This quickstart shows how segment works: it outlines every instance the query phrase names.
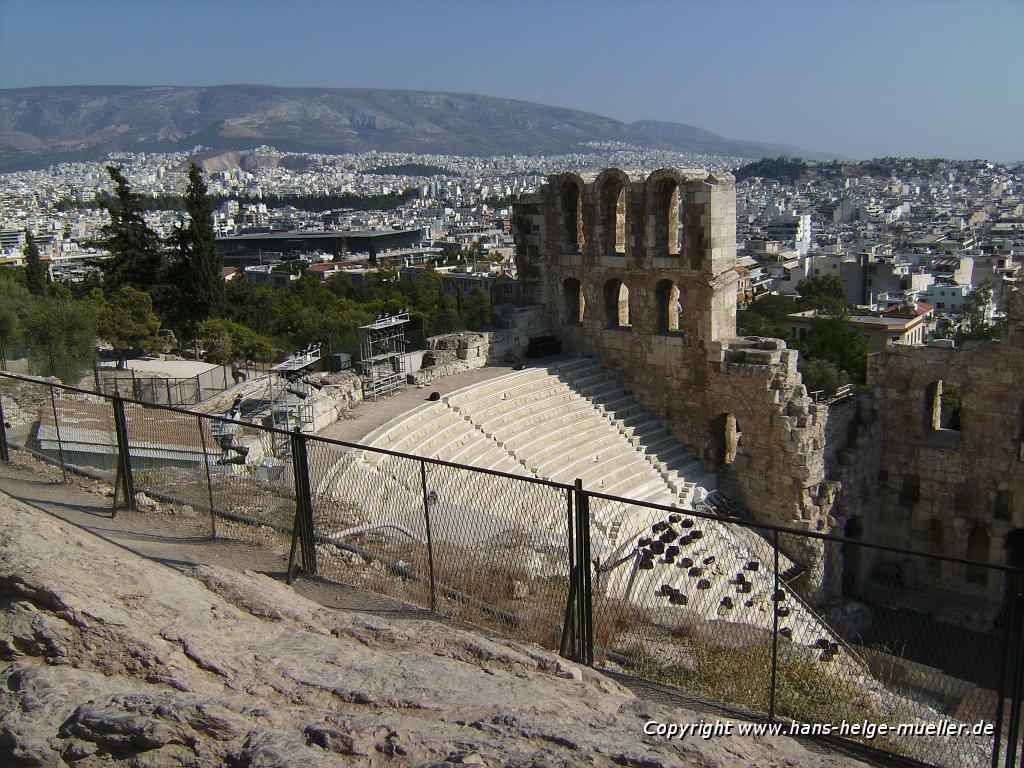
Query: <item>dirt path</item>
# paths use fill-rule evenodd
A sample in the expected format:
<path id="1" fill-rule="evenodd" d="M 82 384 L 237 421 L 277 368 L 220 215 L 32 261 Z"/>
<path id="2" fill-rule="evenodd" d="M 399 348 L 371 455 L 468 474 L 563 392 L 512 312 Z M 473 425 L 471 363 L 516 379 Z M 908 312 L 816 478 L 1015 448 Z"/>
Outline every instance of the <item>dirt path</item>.
<path id="1" fill-rule="evenodd" d="M 112 517 L 110 488 L 104 483 L 69 474 L 69 482 L 64 485 L 60 469 L 28 457 L 20 451 L 12 451 L 12 464 L 0 463 L 0 490 L 18 500 L 68 522 L 138 555 L 184 572 L 200 564 L 218 565 L 238 569 L 250 569 L 278 579 L 284 579 L 287 566 L 286 558 L 265 547 L 228 538 L 210 538 L 208 518 L 204 516 L 175 514 L 164 511 L 139 512 L 121 509 Z M 298 592 L 328 607 L 339 609 L 405 617 L 435 618 L 426 610 L 404 604 L 358 588 L 311 578 L 299 578 L 293 584 Z"/>

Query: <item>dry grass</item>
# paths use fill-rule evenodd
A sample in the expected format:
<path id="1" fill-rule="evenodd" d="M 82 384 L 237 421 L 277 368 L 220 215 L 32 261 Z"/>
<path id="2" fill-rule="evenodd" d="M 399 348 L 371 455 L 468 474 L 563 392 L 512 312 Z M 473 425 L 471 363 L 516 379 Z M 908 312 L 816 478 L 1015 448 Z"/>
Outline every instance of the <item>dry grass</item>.
<path id="1" fill-rule="evenodd" d="M 640 673 L 645 677 L 674 686 L 706 698 L 742 707 L 757 712 L 769 712 L 772 649 L 770 644 L 761 643 L 743 648 L 724 648 L 706 639 L 691 638 L 681 644 L 680 652 L 690 656 L 695 663 L 694 668 L 669 668 L 650 657 L 636 659 Z M 810 723 L 848 721 L 871 719 L 874 712 L 870 702 L 858 687 L 831 674 L 813 657 L 784 643 L 779 649 L 776 683 L 775 711 L 777 716 Z"/>

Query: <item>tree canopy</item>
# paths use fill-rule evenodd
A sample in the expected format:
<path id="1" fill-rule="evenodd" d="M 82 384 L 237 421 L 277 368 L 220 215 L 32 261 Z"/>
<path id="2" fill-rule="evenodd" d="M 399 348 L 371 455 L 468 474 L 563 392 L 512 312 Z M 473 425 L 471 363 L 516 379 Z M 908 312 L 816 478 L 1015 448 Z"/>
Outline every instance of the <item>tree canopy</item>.
<path id="1" fill-rule="evenodd" d="M 836 275 L 802 279 L 797 286 L 798 296 L 765 295 L 754 301 L 748 309 L 739 313 L 738 322 L 740 334 L 773 337 L 787 339 L 791 347 L 800 350 L 800 369 L 809 390 L 824 390 L 830 394 L 838 387 L 852 380 L 863 383 L 866 373 L 866 357 L 871 348 L 866 335 L 847 320 L 844 282 Z M 822 315 L 812 319 L 811 327 L 805 339 L 795 340 L 784 324 L 786 315 L 813 309 Z"/>
<path id="2" fill-rule="evenodd" d="M 205 357 L 209 362 L 220 363 L 228 363 L 236 359 L 266 362 L 271 359 L 273 350 L 270 339 L 234 321 L 221 318 L 207 320 L 201 323 L 198 328 L 199 335 L 202 339 L 206 353 Z"/>
<path id="3" fill-rule="evenodd" d="M 26 284 L 30 293 L 35 296 L 43 295 L 47 282 L 47 267 L 43 265 L 38 247 L 31 232 L 26 227 L 25 232 L 25 243 L 23 250 L 26 268 Z"/>
<path id="4" fill-rule="evenodd" d="M 94 291 L 90 298 L 96 303 L 97 331 L 100 338 L 110 343 L 118 360 L 118 367 L 123 367 L 127 354 L 133 349 L 145 349 L 151 352 L 167 352 L 167 337 L 160 334 L 160 320 L 153 311 L 152 299 L 148 294 L 125 284 L 108 298 L 99 290 Z"/>
<path id="5" fill-rule="evenodd" d="M 46 296 L 32 302 L 24 320 L 25 337 L 31 345 L 30 356 L 30 367 L 35 372 L 50 376 L 56 376 L 65 382 L 77 384 L 80 377 L 92 364 L 96 334 L 96 313 L 92 302 L 57 296 Z"/>
<path id="6" fill-rule="evenodd" d="M 225 289 L 222 274 L 223 260 L 216 248 L 212 219 L 213 209 L 201 171 L 195 163 L 190 163 L 188 175 L 188 186 L 183 200 L 188 220 L 179 224 L 171 237 L 172 251 L 171 258 L 162 281 L 163 286 L 160 294 L 165 316 L 173 327 L 187 337 L 194 336 L 198 325 L 205 320 L 222 313 Z"/>
<path id="7" fill-rule="evenodd" d="M 110 258 L 101 262 L 105 286 L 108 291 L 115 291 L 126 284 L 147 291 L 154 287 L 162 273 L 163 247 L 158 236 L 145 221 L 139 195 L 131 190 L 119 166 L 109 165 L 107 171 L 116 186 L 114 197 L 104 206 L 110 215 L 110 221 L 101 230 L 102 238 L 96 243 L 110 252 Z"/>

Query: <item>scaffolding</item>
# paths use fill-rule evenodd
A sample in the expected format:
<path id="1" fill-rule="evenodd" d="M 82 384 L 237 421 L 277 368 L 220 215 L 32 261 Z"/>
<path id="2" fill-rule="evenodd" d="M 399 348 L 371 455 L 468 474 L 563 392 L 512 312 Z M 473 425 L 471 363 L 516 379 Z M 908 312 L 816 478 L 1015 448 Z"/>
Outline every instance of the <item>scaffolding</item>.
<path id="1" fill-rule="evenodd" d="M 378 318 L 372 323 L 360 327 L 360 337 L 361 359 L 359 364 L 363 386 L 364 399 L 376 399 L 404 387 L 406 382 L 405 358 L 408 342 L 405 338 L 405 326 L 409 321 L 408 310 L 402 310 L 392 315 L 384 315 Z"/>
<path id="2" fill-rule="evenodd" d="M 313 343 L 271 368 L 269 386 L 271 425 L 279 429 L 290 431 L 297 429 L 304 432 L 313 431 L 313 412 L 312 405 L 306 402 L 312 392 L 312 386 L 306 379 L 312 367 L 321 360 L 321 343 Z M 286 456 L 290 448 L 290 441 L 286 436 L 272 432 L 272 453 L 279 458 Z"/>

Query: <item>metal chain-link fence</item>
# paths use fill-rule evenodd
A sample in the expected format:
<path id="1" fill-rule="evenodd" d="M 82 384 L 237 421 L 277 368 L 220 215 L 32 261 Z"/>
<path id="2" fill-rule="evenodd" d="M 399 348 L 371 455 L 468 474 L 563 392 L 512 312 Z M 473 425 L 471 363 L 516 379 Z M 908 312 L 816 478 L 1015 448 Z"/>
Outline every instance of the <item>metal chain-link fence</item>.
<path id="1" fill-rule="evenodd" d="M 723 517 L 708 509 L 684 509 L 612 496 L 546 480 L 293 433 L 184 410 L 100 395 L 46 381 L 0 374 L 0 460 L 15 446 L 64 468 L 115 483 L 123 503 L 139 505 L 142 493 L 192 509 L 190 532 L 200 523 L 209 535 L 242 539 L 272 548 L 308 573 L 366 588 L 522 641 L 534 642 L 582 662 L 617 669 L 735 710 L 809 725 L 813 732 L 859 741 L 887 752 L 940 766 L 1014 765 L 1019 755 L 1024 645 L 1021 572 L 1017 569 Z M 814 578 L 830 571 L 842 573 L 839 599 L 812 607 L 806 599 Z M 785 553 L 802 552 L 827 568 L 804 570 Z M 923 610 L 943 588 L 948 590 L 942 617 Z M 863 723 L 890 729 L 867 735 Z"/>

